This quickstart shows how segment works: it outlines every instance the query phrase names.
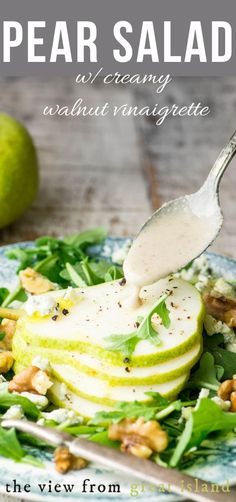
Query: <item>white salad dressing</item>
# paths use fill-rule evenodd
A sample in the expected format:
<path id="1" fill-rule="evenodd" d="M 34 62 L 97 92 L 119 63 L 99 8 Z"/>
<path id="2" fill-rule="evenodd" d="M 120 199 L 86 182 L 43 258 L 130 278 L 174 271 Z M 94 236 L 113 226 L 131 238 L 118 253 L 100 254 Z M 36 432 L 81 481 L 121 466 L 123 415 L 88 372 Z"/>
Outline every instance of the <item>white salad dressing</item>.
<path id="1" fill-rule="evenodd" d="M 130 291 L 130 302 L 133 301 L 133 306 L 138 305 L 139 293 L 140 289 L 144 286 L 155 282 L 171 273 L 174 273 L 200 254 L 209 244 L 214 237 L 215 233 L 215 223 L 211 216 L 195 215 L 191 207 L 186 205 L 185 207 L 181 206 L 170 211 L 163 211 L 153 218 L 146 225 L 139 234 L 133 244 L 124 262 L 124 273 L 127 283 L 127 287 Z"/>

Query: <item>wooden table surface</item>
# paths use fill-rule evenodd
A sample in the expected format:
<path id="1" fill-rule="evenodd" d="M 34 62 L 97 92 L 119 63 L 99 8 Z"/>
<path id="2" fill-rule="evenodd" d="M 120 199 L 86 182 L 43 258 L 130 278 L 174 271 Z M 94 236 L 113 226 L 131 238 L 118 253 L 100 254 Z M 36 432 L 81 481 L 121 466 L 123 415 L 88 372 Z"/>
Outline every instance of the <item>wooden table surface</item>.
<path id="1" fill-rule="evenodd" d="M 22 120 L 29 129 L 35 141 L 38 150 L 41 174 L 41 184 L 37 199 L 30 210 L 15 224 L 0 232 L 0 244 L 32 239 L 44 233 L 58 235 L 104 224 L 112 235 L 134 235 L 150 213 L 165 201 L 197 189 L 203 181 L 219 151 L 236 127 L 236 78 L 203 79 L 179 78 L 174 80 L 162 95 L 158 95 L 152 86 L 131 88 L 115 86 L 111 87 L 99 85 L 95 87 L 78 85 L 68 78 L 59 78 L 48 80 L 29 78 L 11 79 L 0 79 L 0 109 Z M 134 103 L 152 104 L 157 102 L 161 105 L 174 103 L 183 104 L 200 101 L 211 106 L 211 114 L 204 118 L 185 117 L 167 118 L 163 125 L 157 127 L 152 118 L 92 117 L 47 117 L 42 114 L 44 106 L 48 104 L 72 105 L 81 96 L 86 104 L 100 104 L 108 100 L 111 104 Z M 224 227 L 214 246 L 214 250 L 236 257 L 235 202 L 236 161 L 234 160 L 223 179 L 221 189 L 221 199 L 225 217 Z"/>
<path id="2" fill-rule="evenodd" d="M 206 78 L 202 79 L 180 78 L 174 80 L 162 95 L 157 95 L 153 86 L 131 88 L 127 87 L 97 85 L 96 87 L 75 85 L 72 78 L 55 78 L 47 80 L 32 78 L 14 78 L 0 79 L 0 110 L 13 115 L 24 122 L 33 136 L 39 154 L 41 181 L 38 197 L 30 210 L 15 224 L 0 232 L 0 244 L 33 239 L 42 234 L 61 235 L 100 225 L 106 226 L 112 235 L 134 235 L 152 211 L 165 201 L 195 190 L 199 187 L 221 148 L 236 128 L 236 78 Z M 45 117 L 42 113 L 44 107 L 49 104 L 72 105 L 81 96 L 87 104 L 97 105 L 107 101 L 113 104 L 131 103 L 169 105 L 175 103 L 184 105 L 199 101 L 211 107 L 211 114 L 204 118 L 168 118 L 162 126 L 157 127 L 152 118 L 90 117 Z M 225 218 L 224 227 L 213 248 L 218 252 L 236 257 L 236 203 L 234 191 L 236 187 L 236 162 L 234 159 L 223 180 L 221 188 L 221 200 Z M 5 496 L 0 498 L 1 502 L 8 500 Z"/>

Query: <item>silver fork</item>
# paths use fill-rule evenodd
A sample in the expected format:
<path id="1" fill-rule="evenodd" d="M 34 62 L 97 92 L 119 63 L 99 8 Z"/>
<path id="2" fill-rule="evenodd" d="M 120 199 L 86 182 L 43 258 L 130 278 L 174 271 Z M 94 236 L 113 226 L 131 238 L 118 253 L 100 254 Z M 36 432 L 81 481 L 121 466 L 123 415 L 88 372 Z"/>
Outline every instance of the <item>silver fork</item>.
<path id="1" fill-rule="evenodd" d="M 116 450 L 110 447 L 104 446 L 88 440 L 80 438 L 75 438 L 69 434 L 50 428 L 42 426 L 26 420 L 3 420 L 0 425 L 5 428 L 15 428 L 20 431 L 28 433 L 54 446 L 67 446 L 72 454 L 86 458 L 87 460 L 99 463 L 108 468 L 122 472 L 126 475 L 130 475 L 158 487 L 160 485 L 170 486 L 173 492 L 186 498 L 200 502 L 222 502 L 222 498 L 227 502 L 235 502 L 236 498 L 235 490 L 229 493 L 215 492 L 211 492 L 211 484 L 201 479 L 198 479 L 199 488 L 204 485 L 204 491 L 197 493 L 193 491 L 191 492 L 186 489 L 188 485 L 194 486 L 196 479 L 175 469 L 167 468 L 159 466 L 148 460 L 144 460 Z"/>

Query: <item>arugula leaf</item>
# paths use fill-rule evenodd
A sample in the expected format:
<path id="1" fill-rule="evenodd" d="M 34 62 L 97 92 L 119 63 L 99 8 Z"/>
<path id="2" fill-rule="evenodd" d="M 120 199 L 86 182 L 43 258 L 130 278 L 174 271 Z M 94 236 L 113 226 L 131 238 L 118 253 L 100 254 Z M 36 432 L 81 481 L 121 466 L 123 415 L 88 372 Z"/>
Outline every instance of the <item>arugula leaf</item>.
<path id="1" fill-rule="evenodd" d="M 24 457 L 25 453 L 20 444 L 17 438 L 16 434 L 15 429 L 13 429 L 5 430 L 4 428 L 0 427 L 0 455 L 4 457 L 12 459 L 16 461 L 20 461 Z"/>
<path id="2" fill-rule="evenodd" d="M 19 301 L 23 302 L 27 300 L 27 296 L 25 292 L 21 287 L 22 286 L 17 286 L 17 287 L 14 291 L 10 292 L 9 293 L 5 298 L 1 306 L 3 307 L 7 307 L 9 305 L 14 301 Z"/>
<path id="3" fill-rule="evenodd" d="M 105 338 L 105 339 L 107 343 L 106 350 L 109 350 L 121 352 L 125 357 L 130 358 L 134 351 L 137 344 L 139 343 L 140 339 L 137 332 L 132 332 L 132 333 L 125 335 L 111 335 Z"/>
<path id="4" fill-rule="evenodd" d="M 29 434 L 24 432 L 18 432 L 17 435 L 21 444 L 33 446 L 38 448 L 42 448 L 51 449 L 54 447 L 48 443 Z"/>
<path id="5" fill-rule="evenodd" d="M 1 306 L 3 302 L 8 295 L 9 294 L 9 290 L 6 288 L 2 287 L 1 289 L 0 287 L 0 304 Z"/>
<path id="6" fill-rule="evenodd" d="M 119 448 L 120 446 L 120 442 L 118 441 L 114 441 L 108 438 L 108 431 L 102 431 L 104 432 L 99 432 L 90 436 L 89 440 L 103 445 L 108 446 L 115 448 Z"/>
<path id="7" fill-rule="evenodd" d="M 90 436 L 93 434 L 104 431 L 104 427 L 101 427 L 89 425 L 72 425 L 63 428 L 63 432 L 68 432 L 69 434 L 76 435 L 83 435 Z"/>
<path id="8" fill-rule="evenodd" d="M 123 276 L 122 270 L 121 267 L 120 267 L 113 265 L 111 266 L 110 266 L 104 276 L 104 280 L 105 282 L 109 282 L 114 280 L 121 279 Z"/>
<path id="9" fill-rule="evenodd" d="M 147 316 L 143 318 L 139 326 L 136 331 L 130 333 L 125 335 L 114 334 L 109 336 L 105 338 L 107 345 L 106 350 L 110 350 L 117 351 L 121 352 L 125 357 L 130 357 L 134 351 L 136 346 L 140 340 L 147 340 L 154 345 L 160 345 L 160 339 L 157 332 L 154 328 L 152 324 L 152 319 L 154 314 L 157 314 L 161 319 L 163 323 L 164 327 L 168 328 L 170 324 L 169 310 L 166 305 L 166 300 L 167 296 L 165 295 L 160 298 L 157 303 L 147 315 Z"/>
<path id="10" fill-rule="evenodd" d="M 219 406 L 210 399 L 204 398 L 200 400 L 200 402 L 196 409 L 191 413 L 190 417 L 187 421 L 184 430 L 179 438 L 178 443 L 172 456 L 170 462 L 170 467 L 176 467 L 185 451 L 189 450 L 193 447 L 198 447 L 205 438 L 212 432 L 220 431 L 233 430 L 236 426 L 236 413 L 230 413 L 222 411 Z"/>
<path id="11" fill-rule="evenodd" d="M 60 273 L 61 277 L 65 278 L 68 277 L 71 282 L 76 286 L 78 287 L 82 287 L 87 286 L 87 283 L 85 281 L 77 271 L 75 266 L 71 265 L 70 263 L 66 263 L 66 265 L 67 277 L 64 273 L 64 271 L 63 271 Z"/>
<path id="12" fill-rule="evenodd" d="M 4 409 L 3 410 L 7 409 L 13 405 L 21 405 L 22 408 L 25 414 L 34 419 L 38 419 L 40 413 L 38 409 L 34 403 L 33 403 L 27 398 L 14 393 L 12 394 L 6 391 L 1 391 L 0 394 L 0 409 Z"/>
<path id="13" fill-rule="evenodd" d="M 214 357 L 215 363 L 223 367 L 224 371 L 224 379 L 231 379 L 235 373 L 236 365 L 236 353 L 227 350 L 220 346 L 224 344 L 224 339 L 222 334 L 218 334 L 211 336 L 204 336 L 204 344 L 211 352 Z"/>
<path id="14" fill-rule="evenodd" d="M 203 387 L 212 390 L 217 391 L 220 385 L 220 381 L 218 380 L 218 376 L 222 377 L 224 373 L 224 368 L 220 366 L 217 367 L 214 363 L 214 358 L 212 354 L 206 351 L 202 356 L 200 360 L 199 367 L 192 376 L 187 386 L 193 386 L 199 388 Z"/>
<path id="15" fill-rule="evenodd" d="M 88 245 L 97 244 L 103 242 L 107 236 L 107 231 L 104 227 L 100 227 L 93 229 L 84 231 L 79 234 L 71 235 L 64 238 L 65 243 L 74 247 L 79 247 L 83 248 L 83 247 Z"/>
<path id="16" fill-rule="evenodd" d="M 154 392 L 148 392 L 145 394 L 153 398 L 151 400 L 145 403 L 137 401 L 131 402 L 120 402 L 116 404 L 114 411 L 105 412 L 105 411 L 97 412 L 93 418 L 90 422 L 90 424 L 95 425 L 114 423 L 118 423 L 126 418 L 135 418 L 142 417 L 146 421 L 156 418 L 158 411 L 167 409 L 171 404 L 172 408 L 171 412 L 179 406 L 176 405 L 177 401 L 173 403 L 169 403 L 169 401 L 158 393 Z"/>
<path id="17" fill-rule="evenodd" d="M 16 247 L 6 252 L 6 256 L 11 259 L 18 260 L 19 264 L 18 272 L 27 267 L 32 267 L 53 282 L 57 283 L 60 287 L 64 288 L 77 285 L 78 280 L 81 283 L 77 277 L 75 282 L 76 272 L 80 277 L 81 273 L 75 268 L 79 262 L 80 271 L 84 266 L 84 272 L 88 273 L 88 267 L 83 260 L 93 260 L 88 257 L 85 251 L 87 246 L 101 243 L 106 237 L 108 232 L 103 228 L 95 228 L 76 235 L 58 239 L 50 236 L 43 236 L 35 241 L 35 247 Z M 3 306 L 8 306 L 15 300 L 26 300 L 21 295 L 25 293 L 19 285 L 14 292 L 9 293 L 3 301 Z M 82 269 L 82 278 L 84 281 L 84 285 L 96 284 L 105 280 L 103 276 L 97 283 L 97 277 L 92 276 L 92 271 L 89 271 L 89 281 L 87 281 Z M 107 270 L 111 267 L 110 262 L 107 262 Z M 67 264 L 72 267 L 68 274 Z M 81 266 L 80 262 L 83 262 Z"/>
<path id="18" fill-rule="evenodd" d="M 123 276 L 121 268 L 117 266 L 111 266 L 110 262 L 103 260 L 89 260 L 89 256 L 79 262 L 72 265 L 70 263 L 66 263 L 66 269 L 62 270 L 60 274 L 63 279 L 70 280 L 77 286 L 80 287 L 95 285 L 114 280 L 121 278 Z"/>

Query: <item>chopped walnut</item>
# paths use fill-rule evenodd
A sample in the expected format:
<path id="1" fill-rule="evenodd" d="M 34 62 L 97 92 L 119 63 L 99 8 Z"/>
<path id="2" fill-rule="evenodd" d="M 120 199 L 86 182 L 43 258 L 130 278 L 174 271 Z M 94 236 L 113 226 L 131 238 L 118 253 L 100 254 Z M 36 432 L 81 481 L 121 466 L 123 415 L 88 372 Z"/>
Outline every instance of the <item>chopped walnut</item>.
<path id="1" fill-rule="evenodd" d="M 8 388 L 9 392 L 20 392 L 18 393 L 27 392 L 32 392 L 36 394 L 42 395 L 46 395 L 47 391 L 54 384 L 50 380 L 47 373 L 34 366 L 30 366 L 18 374 L 13 377 L 9 384 Z"/>
<path id="2" fill-rule="evenodd" d="M 231 405 L 229 411 L 232 412 L 236 412 L 236 378 L 232 378 L 234 379 L 229 379 L 224 381 L 220 386 L 217 393 L 219 397 L 225 401 L 230 401 Z"/>
<path id="3" fill-rule="evenodd" d="M 4 351 L 0 352 L 0 374 L 2 374 L 6 373 L 10 370 L 13 365 L 14 361 L 12 354 L 10 351 Z"/>
<path id="4" fill-rule="evenodd" d="M 24 270 L 20 271 L 19 275 L 20 279 L 21 285 L 28 293 L 35 294 L 41 294 L 55 289 L 55 288 L 54 284 L 45 277 L 33 269 L 29 267 Z"/>
<path id="5" fill-rule="evenodd" d="M 227 298 L 223 296 L 217 298 L 206 292 L 203 296 L 205 305 L 207 313 L 211 315 L 217 319 L 222 321 L 226 323 L 230 328 L 236 327 L 236 300 Z"/>
<path id="6" fill-rule="evenodd" d="M 0 343 L 0 349 L 9 350 L 11 350 L 12 346 L 12 339 L 15 332 L 16 326 L 16 321 L 7 319 L 3 319 L 2 323 L 0 325 L 0 333 L 5 335 L 3 340 Z"/>
<path id="7" fill-rule="evenodd" d="M 141 458 L 149 458 L 153 452 L 162 452 L 168 445 L 168 437 L 166 432 L 162 430 L 160 425 L 157 421 L 153 420 L 145 422 L 142 417 L 136 420 L 127 418 L 116 424 L 112 424 L 109 426 L 108 435 L 111 440 L 116 440 L 121 441 L 121 450 L 132 454 Z"/>
<path id="8" fill-rule="evenodd" d="M 55 467 L 57 471 L 61 474 L 65 474 L 66 473 L 70 470 L 79 470 L 84 468 L 87 466 L 87 462 L 85 459 L 78 457 L 75 456 L 71 453 L 70 452 L 68 448 L 63 446 L 64 447 L 59 447 L 55 450 L 54 457 Z"/>

